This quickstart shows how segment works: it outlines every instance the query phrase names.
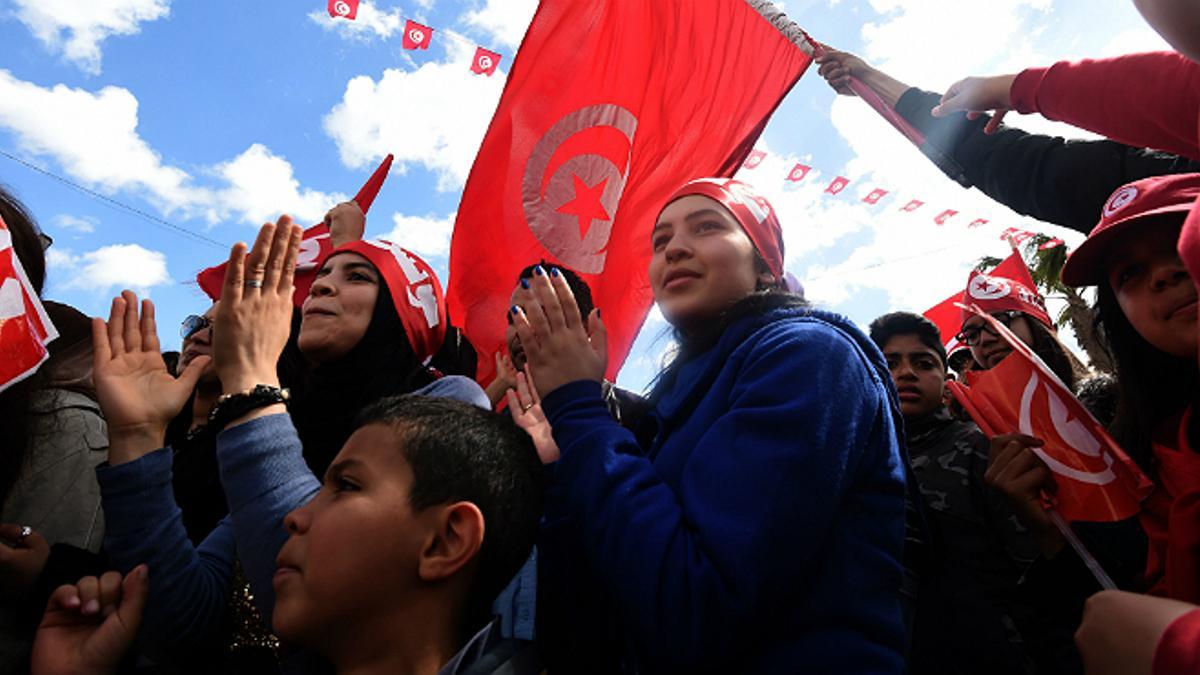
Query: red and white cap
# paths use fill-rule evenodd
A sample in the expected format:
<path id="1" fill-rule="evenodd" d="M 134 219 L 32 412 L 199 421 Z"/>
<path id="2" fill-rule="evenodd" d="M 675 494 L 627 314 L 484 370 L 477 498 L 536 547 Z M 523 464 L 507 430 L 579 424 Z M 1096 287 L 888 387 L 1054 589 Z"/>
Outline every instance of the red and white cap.
<path id="1" fill-rule="evenodd" d="M 1200 197 L 1200 172 L 1150 177 L 1124 185 L 1116 190 L 1104 205 L 1100 220 L 1084 242 L 1070 254 L 1062 270 L 1062 282 L 1069 286 L 1087 286 L 1101 284 L 1106 278 L 1105 264 L 1110 245 L 1114 237 L 1136 225 L 1140 221 L 1156 216 L 1175 213 L 1184 214 L 1190 210 Z"/>
<path id="2" fill-rule="evenodd" d="M 318 269 L 331 257 L 344 253 L 356 253 L 367 259 L 380 274 L 389 291 L 411 347 L 421 361 L 426 362 L 442 347 L 448 324 L 445 296 L 440 282 L 431 266 L 415 254 L 386 240 L 362 240 L 348 243 L 336 248 L 321 260 Z"/>
<path id="3" fill-rule="evenodd" d="M 702 195 L 717 201 L 731 213 L 745 232 L 773 275 L 780 284 L 785 284 L 784 267 L 784 247 L 781 225 L 775 212 L 770 203 L 747 184 L 733 179 L 721 178 L 699 178 L 691 181 L 681 187 L 666 201 L 667 205 L 688 195 Z"/>
<path id="4" fill-rule="evenodd" d="M 1037 291 L 1018 281 L 1004 277 L 988 275 L 977 271 L 972 271 L 961 304 L 967 306 L 975 305 L 988 314 L 1012 310 L 1019 311 L 1035 319 L 1054 332 L 1055 326 L 1046 309 L 1044 299 Z M 964 308 L 961 315 L 963 323 L 974 314 Z"/>

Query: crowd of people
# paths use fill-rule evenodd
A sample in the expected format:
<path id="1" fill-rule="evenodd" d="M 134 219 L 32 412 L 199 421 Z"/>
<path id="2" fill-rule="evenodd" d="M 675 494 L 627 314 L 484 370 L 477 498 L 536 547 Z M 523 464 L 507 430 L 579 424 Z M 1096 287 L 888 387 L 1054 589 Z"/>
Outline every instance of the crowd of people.
<path id="1" fill-rule="evenodd" d="M 153 303 L 125 290 L 102 320 L 45 300 L 59 336 L 40 370 L 0 394 L 0 670 L 16 673 L 401 673 L 438 675 L 556 673 L 1060 673 L 1173 675 L 1200 672 L 1200 427 L 1192 410 L 1200 383 L 1196 277 L 1200 270 L 1200 8 L 1191 0 L 1139 0 L 1144 16 L 1179 50 L 1033 68 L 1013 76 L 966 78 L 941 95 L 904 84 L 853 55 L 827 47 L 818 57 L 819 73 L 842 95 L 856 77 L 926 137 L 925 151 L 950 178 L 1022 213 L 1088 234 L 1062 268 L 1062 284 L 1095 290 L 1094 319 L 1114 372 L 1097 373 L 1066 348 L 1037 288 L 997 275 L 1007 293 L 972 294 L 979 271 L 966 280 L 964 300 L 1007 327 L 1081 400 L 1155 484 L 1135 518 L 1061 526 L 1046 510 L 1057 479 L 1037 451 L 1043 440 L 1007 429 L 985 433 L 949 393 L 948 381 L 996 368 L 1015 352 L 995 324 L 965 309 L 954 337 L 917 312 L 890 312 L 863 329 L 809 299 L 784 269 L 783 223 L 753 187 L 729 178 L 696 178 L 663 197 L 649 231 L 649 283 L 678 347 L 645 396 L 608 382 L 605 324 L 583 277 L 550 259 L 531 260 L 513 283 L 495 379 L 479 386 L 475 352 L 449 320 L 441 285 L 426 262 L 390 243 L 364 239 L 366 217 L 352 201 L 327 215 L 332 243 L 301 306 L 293 299 L 302 232 L 286 215 L 262 227 L 253 245 L 232 247 L 219 299 L 182 322 L 180 353 L 163 353 Z M 29 210 L 0 190 L 0 212 L 17 255 L 38 294 L 45 280 L 45 240 Z M 1079 141 L 1030 134 L 1000 122 L 1009 109 L 1065 121 L 1113 140 Z M 409 298 L 406 265 L 432 277 L 428 303 Z M 1099 565 L 1116 588 L 1105 589 L 1088 564 Z"/>

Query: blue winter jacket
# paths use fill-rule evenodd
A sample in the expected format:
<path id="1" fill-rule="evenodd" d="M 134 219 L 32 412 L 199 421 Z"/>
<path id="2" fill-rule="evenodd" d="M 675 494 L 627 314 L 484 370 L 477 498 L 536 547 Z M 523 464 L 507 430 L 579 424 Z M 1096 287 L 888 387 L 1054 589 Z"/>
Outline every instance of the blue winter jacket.
<path id="1" fill-rule="evenodd" d="M 712 349 L 688 361 L 635 435 L 610 419 L 595 381 L 575 381 L 548 394 L 542 404 L 563 457 L 552 468 L 540 549 L 539 599 L 568 599 L 539 606 L 539 626 L 554 625 L 546 637 L 566 631 L 581 671 L 597 665 L 582 662 L 606 653 L 622 653 L 625 672 L 822 673 L 903 673 L 904 632 L 899 597 L 904 520 L 903 424 L 891 380 L 880 351 L 846 318 L 816 309 L 783 309 L 733 322 Z"/>

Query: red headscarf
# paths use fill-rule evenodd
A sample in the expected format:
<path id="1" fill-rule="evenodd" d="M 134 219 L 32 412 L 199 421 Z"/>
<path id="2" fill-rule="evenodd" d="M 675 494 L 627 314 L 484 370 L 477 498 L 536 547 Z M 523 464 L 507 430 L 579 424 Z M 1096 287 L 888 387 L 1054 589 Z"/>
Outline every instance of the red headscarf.
<path id="1" fill-rule="evenodd" d="M 443 289 L 433 269 L 424 260 L 407 250 L 385 240 L 362 240 L 345 244 L 331 251 L 318 265 L 318 269 L 330 258 L 341 253 L 356 253 L 367 259 L 378 271 L 386 284 L 405 331 L 409 343 L 417 357 L 425 363 L 441 348 L 447 329 L 447 313 Z"/>
<path id="2" fill-rule="evenodd" d="M 737 180 L 724 178 L 699 178 L 691 181 L 680 188 L 667 200 L 668 204 L 688 195 L 702 195 L 717 201 L 731 213 L 743 229 L 779 284 L 785 284 L 784 266 L 784 247 L 781 225 L 771 204 L 748 185 Z"/>
<path id="3" fill-rule="evenodd" d="M 1009 310 L 1019 311 L 1035 319 L 1054 332 L 1055 326 L 1046 309 L 1044 301 L 1040 294 L 1020 281 L 974 271 L 972 272 L 962 299 L 962 304 L 968 306 L 974 304 L 988 314 Z M 962 310 L 962 322 L 973 315 L 967 310 Z"/>

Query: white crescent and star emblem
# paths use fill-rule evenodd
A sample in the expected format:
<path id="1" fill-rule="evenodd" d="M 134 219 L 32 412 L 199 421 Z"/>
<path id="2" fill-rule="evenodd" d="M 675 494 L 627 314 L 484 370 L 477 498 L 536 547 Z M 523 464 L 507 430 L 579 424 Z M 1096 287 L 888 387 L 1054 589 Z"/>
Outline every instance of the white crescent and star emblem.
<path id="1" fill-rule="evenodd" d="M 414 29 L 409 32 L 409 37 L 413 42 L 419 44 L 424 42 L 425 36 L 424 32 L 418 29 Z"/>
<path id="2" fill-rule="evenodd" d="M 481 55 L 478 60 L 479 66 L 482 70 L 487 70 L 491 68 L 493 64 L 493 61 L 491 57 L 487 55 Z"/>
<path id="3" fill-rule="evenodd" d="M 1111 217 L 1130 203 L 1137 197 L 1138 191 L 1136 187 L 1130 186 L 1126 186 L 1113 194 L 1103 209 L 1103 216 L 1107 218 Z"/>
<path id="4" fill-rule="evenodd" d="M 989 277 L 984 275 L 979 275 L 971 279 L 968 289 L 969 294 L 976 299 L 985 300 L 992 300 L 1008 296 L 1011 292 L 1011 286 L 1007 280 Z"/>
<path id="5" fill-rule="evenodd" d="M 1033 372 L 1024 390 L 1019 410 L 1019 431 L 1027 435 L 1044 435 L 1033 428 L 1032 419 L 1033 399 L 1039 388 L 1039 383 L 1046 394 L 1050 420 L 1056 432 L 1067 446 L 1084 457 L 1100 459 L 1105 464 L 1096 471 L 1089 471 L 1064 464 L 1039 448 L 1034 451 L 1054 473 L 1082 482 L 1097 485 L 1105 485 L 1117 479 L 1112 468 L 1114 457 L 1104 450 L 1100 442 L 1079 419 L 1070 419 L 1070 410 L 1049 386 L 1041 383 L 1037 373 Z M 1085 459 L 1084 464 L 1096 464 Z"/>
<path id="6" fill-rule="evenodd" d="M 337 0 L 339 1 L 334 3 L 334 11 L 340 16 L 348 16 L 351 11 L 349 4 L 343 0 Z"/>
<path id="7" fill-rule="evenodd" d="M 637 119 L 630 111 L 614 104 L 595 104 L 562 116 L 538 141 L 527 159 L 522 184 L 522 197 L 526 222 L 531 232 L 544 247 L 564 265 L 582 273 L 597 274 L 604 270 L 607 246 L 616 214 L 628 177 Z M 620 150 L 609 142 L 600 143 L 602 135 L 606 140 L 615 131 L 626 139 Z M 569 142 L 575 150 L 569 157 L 558 150 Z"/>

